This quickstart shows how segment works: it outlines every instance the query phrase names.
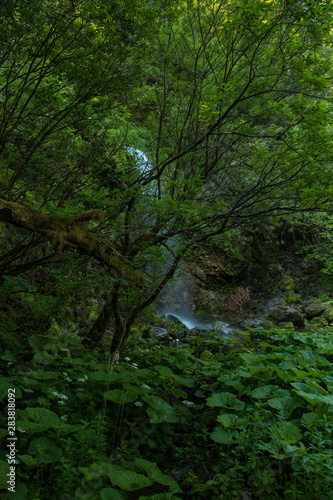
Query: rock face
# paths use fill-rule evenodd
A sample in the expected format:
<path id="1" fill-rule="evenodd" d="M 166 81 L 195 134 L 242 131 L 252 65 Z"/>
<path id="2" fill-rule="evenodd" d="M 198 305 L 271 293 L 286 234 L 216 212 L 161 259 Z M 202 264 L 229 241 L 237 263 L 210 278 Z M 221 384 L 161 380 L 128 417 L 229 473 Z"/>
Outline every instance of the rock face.
<path id="1" fill-rule="evenodd" d="M 158 300 L 161 314 L 172 314 L 184 318 L 195 318 L 196 325 L 203 330 L 209 325 L 215 325 L 214 331 L 224 331 L 235 323 L 238 328 L 259 327 L 269 329 L 275 326 L 303 328 L 308 326 L 312 328 L 327 325 L 333 325 L 333 301 L 319 304 L 316 296 L 327 294 L 325 290 L 316 285 L 313 275 L 315 268 L 308 260 L 300 261 L 297 255 L 288 247 L 282 251 L 280 247 L 274 248 L 274 263 L 265 250 L 265 244 L 261 242 L 262 250 L 253 257 L 251 249 L 245 249 L 239 246 L 237 251 L 229 252 L 205 245 L 197 247 L 197 252 L 193 260 L 184 264 L 182 273 L 169 289 L 163 292 Z"/>
<path id="2" fill-rule="evenodd" d="M 186 314 L 201 311 L 211 312 L 215 309 L 223 310 L 230 309 L 228 305 L 228 299 L 231 306 L 242 305 L 249 297 L 245 286 L 239 286 L 246 276 L 246 262 L 240 259 L 231 260 L 225 255 L 220 252 L 214 251 L 204 246 L 198 246 L 195 260 L 187 263 L 181 274 L 171 287 L 167 287 L 158 298 L 157 302 L 162 313 Z M 231 293 L 234 294 L 229 301 Z"/>

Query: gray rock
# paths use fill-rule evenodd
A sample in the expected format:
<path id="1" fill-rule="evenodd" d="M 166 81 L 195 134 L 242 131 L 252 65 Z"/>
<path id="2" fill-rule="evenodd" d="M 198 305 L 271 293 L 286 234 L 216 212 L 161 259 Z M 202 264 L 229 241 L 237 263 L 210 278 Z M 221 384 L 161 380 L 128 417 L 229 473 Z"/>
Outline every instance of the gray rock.
<path id="1" fill-rule="evenodd" d="M 153 337 L 163 339 L 168 339 L 169 337 L 169 335 L 166 329 L 164 328 L 155 326 L 150 329 L 150 332 Z"/>
<path id="2" fill-rule="evenodd" d="M 276 305 L 268 311 L 267 310 L 269 317 L 278 322 L 291 322 L 295 326 L 300 327 L 304 325 L 304 319 L 303 315 L 300 310 L 294 307 L 288 306 Z"/>
<path id="3" fill-rule="evenodd" d="M 312 318 L 320 316 L 326 309 L 326 308 L 323 304 L 317 303 L 311 303 L 304 308 L 304 309 L 307 319 L 311 320 Z"/>
<path id="4" fill-rule="evenodd" d="M 285 301 L 284 298 L 280 297 L 276 297 L 268 301 L 264 307 L 263 311 L 266 313 L 276 306 L 278 306 L 285 305 Z"/>

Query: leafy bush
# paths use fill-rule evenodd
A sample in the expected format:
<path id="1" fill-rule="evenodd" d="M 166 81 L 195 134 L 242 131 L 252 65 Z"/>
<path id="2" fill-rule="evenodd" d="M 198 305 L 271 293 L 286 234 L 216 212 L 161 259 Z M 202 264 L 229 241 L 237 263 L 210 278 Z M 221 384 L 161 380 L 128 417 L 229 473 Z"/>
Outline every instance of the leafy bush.
<path id="1" fill-rule="evenodd" d="M 79 338 L 58 342 L 55 350 L 53 337 L 32 336 L 28 342 L 35 352 L 30 365 L 20 365 L 18 353 L 7 351 L 2 357 L 7 372 L 0 380 L 2 400 L 6 405 L 8 387 L 16 387 L 17 489 L 23 499 L 132 499 L 136 498 L 175 499 L 180 498 L 239 499 L 249 490 L 254 498 L 329 499 L 332 491 L 333 349 L 330 328 L 310 334 L 284 330 L 251 329 L 243 344 L 216 336 L 193 337 L 178 347 L 160 347 L 156 339 L 141 340 L 128 346 L 121 364 L 110 368 L 102 352 L 88 353 L 80 350 Z M 4 413 L 1 418 L 2 451 L 0 457 L 0 473 L 1 487 L 6 488 L 5 479 L 8 467 L 6 455 L 7 420 Z M 10 498 L 11 493 L 3 492 L 2 499 Z"/>

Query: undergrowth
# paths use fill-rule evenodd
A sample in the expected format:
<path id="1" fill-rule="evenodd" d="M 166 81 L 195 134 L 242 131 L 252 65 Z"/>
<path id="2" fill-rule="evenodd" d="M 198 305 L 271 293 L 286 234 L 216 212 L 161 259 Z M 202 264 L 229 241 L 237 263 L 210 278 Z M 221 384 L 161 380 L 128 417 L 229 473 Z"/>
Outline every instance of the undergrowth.
<path id="1" fill-rule="evenodd" d="M 208 337 L 192 337 L 178 347 L 161 346 L 156 339 L 140 340 L 128 345 L 120 363 L 111 368 L 103 351 L 86 352 L 76 336 L 58 338 L 32 336 L 24 352 L 16 352 L 14 347 L 2 354 L 2 374 L 0 385 L 2 403 L 7 404 L 8 389 L 15 388 L 16 400 L 16 494 L 7 491 L 8 458 L 7 437 L 7 413 L 3 412 L 1 417 L 0 486 L 2 499 L 56 500 L 191 499 L 331 499 L 333 486 L 333 357 L 332 332 L 329 328 L 315 333 L 300 333 L 284 330 L 249 330 L 243 343 L 218 337 L 213 334 Z"/>

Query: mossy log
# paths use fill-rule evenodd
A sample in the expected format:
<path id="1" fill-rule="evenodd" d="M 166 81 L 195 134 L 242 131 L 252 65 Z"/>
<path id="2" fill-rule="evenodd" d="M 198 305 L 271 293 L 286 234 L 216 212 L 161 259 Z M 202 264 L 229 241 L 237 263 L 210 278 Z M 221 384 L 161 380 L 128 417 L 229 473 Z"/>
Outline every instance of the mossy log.
<path id="1" fill-rule="evenodd" d="M 147 286 L 146 280 L 136 271 L 129 265 L 125 263 L 118 258 L 116 249 L 111 242 L 106 242 L 97 236 L 92 234 L 81 224 L 88 221 L 103 219 L 103 210 L 97 210 L 88 211 L 71 217 L 65 218 L 41 214 L 19 204 L 0 199 L 0 221 L 7 223 L 39 233 L 49 240 L 57 253 L 59 253 L 65 248 L 70 248 L 84 254 L 90 255 L 111 268 L 114 278 L 128 280 L 133 282 L 140 287 Z"/>

